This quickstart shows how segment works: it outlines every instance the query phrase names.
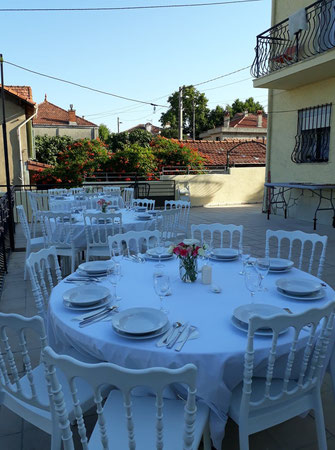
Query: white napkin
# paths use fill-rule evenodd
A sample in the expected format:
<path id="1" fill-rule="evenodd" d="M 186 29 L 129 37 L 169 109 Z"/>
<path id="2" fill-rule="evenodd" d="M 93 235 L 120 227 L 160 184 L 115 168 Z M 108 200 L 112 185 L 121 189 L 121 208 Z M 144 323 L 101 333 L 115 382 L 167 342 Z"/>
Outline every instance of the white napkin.
<path id="1" fill-rule="evenodd" d="M 308 26 L 306 15 L 306 10 L 304 7 L 293 14 L 289 17 L 289 35 L 291 40 L 294 39 L 296 33 L 300 31 L 301 30 L 305 30 L 309 27 Z"/>

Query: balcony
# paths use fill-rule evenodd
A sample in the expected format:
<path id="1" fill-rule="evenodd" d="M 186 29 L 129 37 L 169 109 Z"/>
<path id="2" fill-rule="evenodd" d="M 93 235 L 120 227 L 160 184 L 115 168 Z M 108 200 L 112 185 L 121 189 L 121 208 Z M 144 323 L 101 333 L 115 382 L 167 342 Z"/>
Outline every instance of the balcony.
<path id="1" fill-rule="evenodd" d="M 302 85 L 311 83 L 335 76 L 335 0 L 319 0 L 306 8 L 306 18 L 307 24 L 306 29 L 298 31 L 292 36 L 289 31 L 289 18 L 286 19 L 257 36 L 256 55 L 250 72 L 255 78 L 254 87 L 281 89 L 288 90 Z"/>

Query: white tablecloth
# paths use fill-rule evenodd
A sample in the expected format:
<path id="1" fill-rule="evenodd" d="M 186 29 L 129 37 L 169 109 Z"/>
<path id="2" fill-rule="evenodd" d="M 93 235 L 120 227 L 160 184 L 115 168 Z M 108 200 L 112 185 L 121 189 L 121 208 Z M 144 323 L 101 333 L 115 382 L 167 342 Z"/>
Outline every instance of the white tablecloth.
<path id="1" fill-rule="evenodd" d="M 80 329 L 77 322 L 71 320 L 77 313 L 65 309 L 62 302 L 62 293 L 73 286 L 61 282 L 53 291 L 50 299 L 49 314 L 49 331 L 50 343 L 59 351 L 64 350 L 64 345 L 70 344 L 83 352 L 88 352 L 99 359 L 115 363 L 130 368 L 144 368 L 156 366 L 179 367 L 187 363 L 194 363 L 198 368 L 197 395 L 211 407 L 211 435 L 216 448 L 221 448 L 220 444 L 223 437 L 232 389 L 243 380 L 243 358 L 247 342 L 245 333 L 235 328 L 231 322 L 232 312 L 237 306 L 251 302 L 251 297 L 244 284 L 243 276 L 238 275 L 242 264 L 238 261 L 213 263 L 213 280 L 222 287 L 222 293 L 218 294 L 212 293 L 209 286 L 201 284 L 199 280 L 192 284 L 186 284 L 179 280 L 177 260 L 166 261 L 164 271 L 171 276 L 172 295 L 166 298 L 166 306 L 170 310 L 169 317 L 170 321 L 188 321 L 198 327 L 200 334 L 199 338 L 188 342 L 180 353 L 164 348 L 155 347 L 156 339 L 151 340 L 135 341 L 120 337 L 114 333 L 110 322 L 102 322 Z M 151 261 L 141 264 L 123 260 L 122 267 L 124 275 L 118 285 L 118 294 L 122 296 L 121 309 L 139 306 L 159 307 L 159 300 L 153 289 L 152 274 L 156 270 L 155 263 Z M 315 278 L 310 275 L 293 268 L 290 272 L 280 275 L 269 273 L 265 281 L 268 292 L 256 292 L 254 303 L 266 303 L 282 307 L 288 307 L 294 312 L 300 312 L 312 307 L 319 306 L 333 300 L 334 292 L 330 287 L 325 287 L 326 295 L 321 301 L 298 301 L 283 297 L 275 288 L 275 281 L 280 277 L 298 277 Z M 255 363 L 262 367 L 271 341 L 270 337 L 255 337 Z M 279 345 L 278 354 L 287 352 L 290 332 L 279 337 Z M 110 287 L 108 281 L 103 281 L 104 286 Z M 300 345 L 305 345 L 302 338 Z"/>

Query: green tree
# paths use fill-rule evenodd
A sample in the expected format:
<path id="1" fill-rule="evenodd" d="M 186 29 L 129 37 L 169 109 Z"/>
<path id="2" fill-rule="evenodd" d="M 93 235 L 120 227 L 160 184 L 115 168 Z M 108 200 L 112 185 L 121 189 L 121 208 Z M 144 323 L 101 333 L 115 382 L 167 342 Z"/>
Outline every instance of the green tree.
<path id="1" fill-rule="evenodd" d="M 104 124 L 100 124 L 99 126 L 98 133 L 99 137 L 104 143 L 108 143 L 109 142 L 111 133 L 108 127 Z"/>
<path id="2" fill-rule="evenodd" d="M 217 127 L 222 126 L 222 125 L 224 121 L 224 115 L 225 109 L 221 106 L 217 105 L 216 108 L 211 110 L 208 115 L 208 129 L 216 128 Z"/>
<path id="3" fill-rule="evenodd" d="M 238 98 L 233 102 L 231 106 L 227 105 L 226 109 L 230 112 L 231 117 L 232 117 L 237 113 L 241 113 L 245 111 L 247 111 L 250 113 L 256 114 L 258 110 L 264 111 L 264 107 L 258 102 L 255 101 L 253 97 L 250 97 L 243 102 Z"/>
<path id="4" fill-rule="evenodd" d="M 193 131 L 193 109 L 195 109 L 195 134 L 197 139 L 201 132 L 207 129 L 209 109 L 207 107 L 208 101 L 204 94 L 200 92 L 191 85 L 189 86 L 184 86 L 183 91 L 183 132 L 191 136 Z M 168 99 L 170 106 L 168 110 L 161 115 L 160 121 L 163 126 L 170 125 L 170 131 L 168 134 L 172 135 L 178 128 L 179 97 L 179 92 L 175 91 Z"/>
<path id="5" fill-rule="evenodd" d="M 66 149 L 70 145 L 73 143 L 73 139 L 68 136 L 50 136 L 45 135 L 41 136 L 36 136 L 35 140 L 36 160 L 42 163 L 54 165 L 56 163 L 58 154 Z"/>

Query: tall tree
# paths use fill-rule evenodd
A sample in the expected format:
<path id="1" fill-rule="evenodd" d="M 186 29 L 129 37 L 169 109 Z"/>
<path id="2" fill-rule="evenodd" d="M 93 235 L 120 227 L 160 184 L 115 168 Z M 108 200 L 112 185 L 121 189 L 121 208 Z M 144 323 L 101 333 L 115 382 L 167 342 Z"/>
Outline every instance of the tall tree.
<path id="1" fill-rule="evenodd" d="M 230 112 L 231 117 L 232 117 L 237 113 L 241 113 L 245 111 L 247 111 L 250 113 L 256 114 L 258 110 L 260 110 L 264 111 L 264 107 L 258 102 L 255 101 L 253 97 L 250 97 L 243 102 L 238 98 L 233 102 L 231 106 L 227 105 L 226 109 Z"/>
<path id="2" fill-rule="evenodd" d="M 193 132 L 193 110 L 195 110 L 195 134 L 197 139 L 201 132 L 207 128 L 209 110 L 207 106 L 208 101 L 204 94 L 200 92 L 191 85 L 183 87 L 183 132 L 188 135 L 192 136 Z M 161 115 L 160 121 L 163 126 L 170 125 L 169 134 L 174 134 L 178 129 L 179 98 L 179 92 L 175 91 L 168 99 L 170 106 L 168 110 Z"/>
<path id="3" fill-rule="evenodd" d="M 108 127 L 104 124 L 100 124 L 99 126 L 98 133 L 99 137 L 102 141 L 106 143 L 109 141 L 111 133 Z"/>

